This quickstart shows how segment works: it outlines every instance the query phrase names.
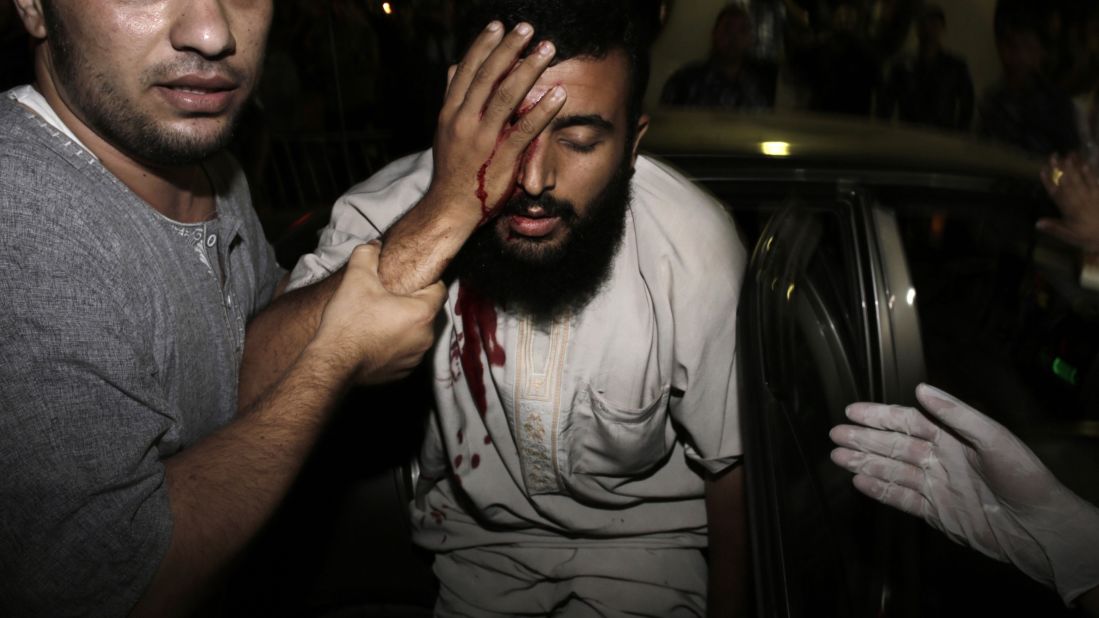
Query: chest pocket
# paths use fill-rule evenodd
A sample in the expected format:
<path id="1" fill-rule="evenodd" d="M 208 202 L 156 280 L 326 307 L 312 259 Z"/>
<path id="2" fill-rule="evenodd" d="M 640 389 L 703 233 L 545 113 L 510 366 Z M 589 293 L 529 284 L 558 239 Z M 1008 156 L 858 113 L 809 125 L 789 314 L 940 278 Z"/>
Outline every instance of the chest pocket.
<path id="1" fill-rule="evenodd" d="M 641 475 L 658 466 L 672 450 L 676 437 L 674 429 L 668 419 L 669 386 L 665 385 L 653 400 L 638 408 L 619 407 L 610 402 L 599 392 L 589 386 L 574 402 L 573 416 L 580 431 L 570 432 L 569 459 L 572 463 L 572 471 L 576 473 L 621 477 Z"/>

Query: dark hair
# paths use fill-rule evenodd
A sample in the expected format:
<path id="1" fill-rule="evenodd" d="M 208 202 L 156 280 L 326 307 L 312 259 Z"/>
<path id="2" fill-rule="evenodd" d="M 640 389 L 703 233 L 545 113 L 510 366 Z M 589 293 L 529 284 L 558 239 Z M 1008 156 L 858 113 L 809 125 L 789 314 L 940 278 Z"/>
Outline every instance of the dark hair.
<path id="1" fill-rule="evenodd" d="M 745 5 L 733 2 L 728 4 L 723 7 L 714 20 L 714 28 L 723 20 L 728 17 L 736 16 L 751 19 L 751 16 Z"/>
<path id="2" fill-rule="evenodd" d="M 557 50 L 555 62 L 578 58 L 602 59 L 618 49 L 625 53 L 629 66 L 628 83 L 627 116 L 631 132 L 641 115 L 643 98 L 648 84 L 650 69 L 649 47 L 655 30 L 645 10 L 649 3 L 633 0 L 482 0 L 471 5 L 464 15 L 461 42 L 464 51 L 489 21 L 500 20 L 507 30 L 524 21 L 531 24 L 536 31 L 531 46 L 544 39 L 553 42 Z"/>
<path id="3" fill-rule="evenodd" d="M 1035 36 L 1044 47 L 1048 43 L 1039 24 L 1044 23 L 1047 12 L 1040 6 L 1032 4 L 1027 0 L 997 0 L 994 16 L 994 34 L 998 40 L 1010 34 L 1029 34 Z"/>
<path id="4" fill-rule="evenodd" d="M 921 15 L 921 21 L 933 19 L 937 20 L 941 25 L 946 26 L 946 18 L 945 13 L 941 6 L 934 4 L 928 4 L 924 6 Z"/>

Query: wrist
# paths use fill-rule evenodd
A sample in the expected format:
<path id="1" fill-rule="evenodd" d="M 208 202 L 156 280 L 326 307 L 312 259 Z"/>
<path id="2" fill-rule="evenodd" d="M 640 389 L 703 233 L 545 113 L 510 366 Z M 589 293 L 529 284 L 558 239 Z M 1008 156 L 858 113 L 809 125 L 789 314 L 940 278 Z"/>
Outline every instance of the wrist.
<path id="1" fill-rule="evenodd" d="M 478 196 L 472 192 L 468 195 L 458 195 L 431 187 L 421 200 L 421 204 L 425 206 L 432 218 L 440 223 L 447 229 L 467 230 L 471 231 L 481 224 L 485 216 L 485 208 Z"/>
<path id="2" fill-rule="evenodd" d="M 1066 603 L 1071 603 L 1078 597 L 1099 585 L 1099 509 L 1068 490 L 1064 489 L 1065 503 L 1058 508 L 1059 513 L 1058 524 L 1045 531 L 1040 540 L 1051 564 L 1056 589 Z"/>
<path id="3" fill-rule="evenodd" d="M 325 386 L 335 389 L 349 382 L 356 371 L 362 360 L 351 353 L 342 346 L 338 338 L 331 340 L 319 331 L 317 336 L 306 345 L 298 359 L 297 365 L 309 375 L 313 381 L 321 383 Z"/>

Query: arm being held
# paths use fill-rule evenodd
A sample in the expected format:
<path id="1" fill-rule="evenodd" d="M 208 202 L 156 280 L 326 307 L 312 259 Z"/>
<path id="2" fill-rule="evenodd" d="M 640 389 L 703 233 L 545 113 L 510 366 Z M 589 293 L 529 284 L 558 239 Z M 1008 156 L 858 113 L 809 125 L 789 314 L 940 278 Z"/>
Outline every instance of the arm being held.
<path id="1" fill-rule="evenodd" d="M 847 408 L 847 417 L 860 425 L 839 425 L 831 431 L 832 440 L 840 447 L 832 452 L 833 462 L 855 473 L 854 484 L 862 492 L 876 500 L 922 518 L 955 541 L 1002 561 L 1009 562 L 1037 581 L 1055 588 L 1066 603 L 1078 602 L 1094 610 L 1099 582 L 1099 509 L 1077 496 L 1061 484 L 1026 445 L 1001 425 L 941 390 L 921 384 L 915 393 L 927 414 L 913 408 L 856 402 Z"/>
<path id="2" fill-rule="evenodd" d="M 268 389 L 314 332 L 320 311 L 335 285 L 327 280 L 316 281 L 322 276 L 338 277 L 347 252 L 358 243 L 377 238 L 386 226 L 379 270 L 380 282 L 394 294 L 410 294 L 439 281 L 448 265 L 477 226 L 495 214 L 495 209 L 512 194 L 521 157 L 529 143 L 548 125 L 565 103 L 565 92 L 559 87 L 551 90 L 513 120 L 516 110 L 528 97 L 532 86 L 553 59 L 554 46 L 545 43 L 517 63 L 535 33 L 525 23 L 508 33 L 495 21 L 478 36 L 459 65 L 452 69 L 432 152 L 398 161 L 339 200 L 315 254 L 302 257 L 290 287 L 299 286 L 304 275 L 313 285 L 285 294 L 249 326 L 247 345 L 241 371 L 240 409 L 245 409 Z M 389 375 L 374 375 L 373 383 L 399 378 L 415 366 L 398 366 Z M 423 160 L 430 154 L 431 166 Z"/>

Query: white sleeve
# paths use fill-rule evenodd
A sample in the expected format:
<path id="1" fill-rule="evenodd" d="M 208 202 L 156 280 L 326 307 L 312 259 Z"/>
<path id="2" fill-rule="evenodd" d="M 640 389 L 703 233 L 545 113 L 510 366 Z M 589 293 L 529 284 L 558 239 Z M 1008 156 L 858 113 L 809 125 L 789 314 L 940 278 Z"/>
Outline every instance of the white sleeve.
<path id="1" fill-rule="evenodd" d="M 426 192 L 432 178 L 432 154 L 429 150 L 402 158 L 390 164 L 367 180 L 353 187 L 334 203 L 329 224 L 321 231 L 318 245 L 314 251 L 301 257 L 291 273 L 287 291 L 307 286 L 325 278 L 343 267 L 355 247 L 378 238 L 418 202 Z"/>
<path id="2" fill-rule="evenodd" d="M 643 246 L 668 248 L 660 255 L 647 255 L 646 259 L 660 263 L 661 267 L 647 267 L 647 278 L 666 293 L 674 319 L 674 358 L 670 411 L 686 447 L 687 457 L 711 473 L 717 473 L 738 461 L 742 453 L 738 410 L 736 319 L 740 290 L 747 260 L 747 253 L 731 217 L 717 200 L 699 189 L 671 168 L 652 159 L 639 158 L 634 205 L 656 219 Z"/>

